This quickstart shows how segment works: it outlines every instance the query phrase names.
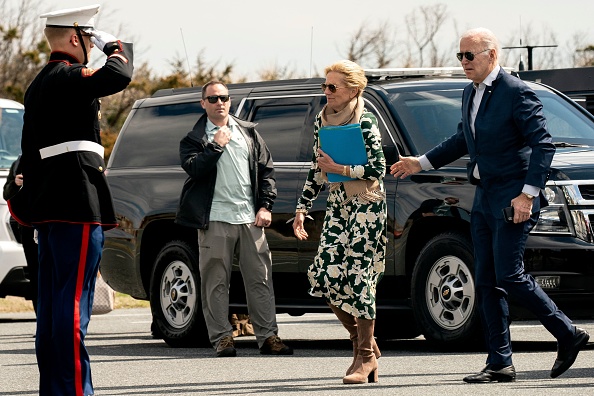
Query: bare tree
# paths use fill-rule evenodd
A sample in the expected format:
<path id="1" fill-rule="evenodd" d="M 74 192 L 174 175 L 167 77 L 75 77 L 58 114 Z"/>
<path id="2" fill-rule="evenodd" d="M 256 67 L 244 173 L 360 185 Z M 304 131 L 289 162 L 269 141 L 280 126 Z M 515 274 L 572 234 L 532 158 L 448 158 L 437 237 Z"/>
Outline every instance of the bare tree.
<path id="1" fill-rule="evenodd" d="M 447 19 L 447 5 L 439 3 L 437 4 L 417 7 L 409 14 L 405 15 L 405 24 L 410 38 L 418 51 L 419 67 L 424 67 L 424 53 L 426 49 L 430 50 L 429 60 L 433 66 L 441 66 L 445 59 L 444 55 L 439 53 L 436 41 L 436 35 Z"/>
<path id="2" fill-rule="evenodd" d="M 49 46 L 42 33 L 42 25 L 36 13 L 40 5 L 40 0 L 22 0 L 13 7 L 9 5 L 14 3 L 3 0 L 0 3 L 0 13 L 3 17 L 0 21 L 0 96 L 7 97 L 22 102 L 26 88 L 33 78 L 43 66 L 49 55 Z"/>
<path id="3" fill-rule="evenodd" d="M 581 31 L 577 31 L 572 37 L 567 44 L 568 51 L 567 52 L 567 58 L 571 59 L 571 67 L 577 67 L 594 66 L 594 44 L 593 44 L 587 40 L 587 32 Z"/>
<path id="4" fill-rule="evenodd" d="M 351 37 L 346 50 L 346 54 L 345 58 L 357 63 L 364 67 L 377 68 L 387 67 L 394 60 L 395 38 L 395 30 L 392 28 L 387 20 L 376 26 L 369 27 L 369 24 L 364 22 L 355 32 Z"/>

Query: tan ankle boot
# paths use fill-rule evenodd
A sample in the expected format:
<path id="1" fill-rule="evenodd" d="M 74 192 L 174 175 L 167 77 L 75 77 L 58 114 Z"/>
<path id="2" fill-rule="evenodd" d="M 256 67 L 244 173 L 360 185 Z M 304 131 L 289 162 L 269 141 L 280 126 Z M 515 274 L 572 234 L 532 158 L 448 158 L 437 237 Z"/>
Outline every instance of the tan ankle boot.
<path id="1" fill-rule="evenodd" d="M 353 344 L 353 360 L 350 366 L 347 370 L 345 375 L 349 376 L 352 372 L 356 362 L 358 354 L 358 337 L 357 322 L 355 317 L 339 308 L 335 306 L 328 302 L 328 304 L 331 309 L 345 328 L 346 328 L 349 333 L 350 338 Z M 377 360 L 381 355 L 381 353 L 374 338 L 373 338 L 373 348 L 374 354 Z"/>
<path id="2" fill-rule="evenodd" d="M 378 366 L 376 357 L 374 353 L 373 346 L 374 340 L 373 336 L 374 328 L 374 320 L 369 320 L 358 318 L 356 318 L 358 333 L 358 355 L 354 366 L 351 373 L 343 378 L 343 383 L 348 384 L 357 384 L 369 382 L 378 382 Z"/>

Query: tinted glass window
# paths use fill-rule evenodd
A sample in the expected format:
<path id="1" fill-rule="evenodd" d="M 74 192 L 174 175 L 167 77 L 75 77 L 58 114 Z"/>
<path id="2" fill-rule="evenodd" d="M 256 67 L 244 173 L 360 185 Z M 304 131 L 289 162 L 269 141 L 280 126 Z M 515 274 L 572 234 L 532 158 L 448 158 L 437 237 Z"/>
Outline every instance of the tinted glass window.
<path id="1" fill-rule="evenodd" d="M 389 99 L 404 127 L 420 153 L 424 153 L 455 133 L 461 118 L 461 104 L 462 90 L 445 90 L 443 91 L 422 91 L 390 94 Z M 547 122 L 548 129 L 555 142 L 566 142 L 572 144 L 579 144 L 594 145 L 594 124 L 590 118 L 578 110 L 576 106 L 562 97 L 544 88 L 533 86 L 543 105 L 543 109 Z"/>
<path id="2" fill-rule="evenodd" d="M 461 89 L 452 91 L 438 91 L 397 93 L 389 95 L 389 99 L 409 136 L 419 152 L 424 153 L 455 133 L 461 118 Z"/>
<path id="3" fill-rule="evenodd" d="M 198 102 L 153 107 L 141 108 L 136 110 L 126 130 L 118 138 L 117 152 L 113 156 L 111 167 L 135 167 L 180 165 L 179 142 L 192 128 L 204 111 Z"/>
<path id="4" fill-rule="evenodd" d="M 21 152 L 21 141 L 23 121 L 23 110 L 19 109 L 10 109 L 0 108 L 0 168 L 5 169 L 9 168 Z"/>
<path id="5" fill-rule="evenodd" d="M 270 150 L 274 162 L 293 162 L 297 161 L 298 156 L 301 144 L 301 135 L 308 112 L 309 108 L 309 104 L 298 104 L 284 105 L 280 104 L 260 105 L 256 102 L 253 117 L 251 121 L 258 124 L 256 129 L 262 136 Z"/>
<path id="6" fill-rule="evenodd" d="M 572 144 L 582 144 L 594 146 L 594 125 L 591 119 L 583 114 L 576 110 L 575 106 L 557 95 L 549 91 L 536 91 L 542 102 L 547 124 L 548 131 L 552 136 L 555 143 L 564 142 Z"/>

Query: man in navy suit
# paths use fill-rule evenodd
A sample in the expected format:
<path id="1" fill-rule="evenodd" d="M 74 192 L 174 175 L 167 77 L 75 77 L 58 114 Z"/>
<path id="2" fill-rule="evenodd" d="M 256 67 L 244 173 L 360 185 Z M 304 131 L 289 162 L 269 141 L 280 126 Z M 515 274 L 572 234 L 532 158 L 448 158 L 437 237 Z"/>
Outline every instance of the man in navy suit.
<path id="1" fill-rule="evenodd" d="M 474 248 L 475 279 L 478 309 L 482 320 L 488 351 L 485 368 L 479 373 L 465 377 L 464 382 L 477 383 L 515 381 L 516 373 L 513 365 L 509 323 L 508 295 L 521 303 L 535 315 L 558 342 L 557 357 L 551 371 L 551 377 L 558 377 L 573 364 L 580 350 L 588 342 L 589 336 L 585 330 L 573 326 L 570 320 L 555 304 L 524 269 L 523 256 L 528 235 L 538 219 L 540 208 L 548 204 L 542 193 L 550 172 L 550 166 L 555 150 L 551 136 L 547 130 L 541 102 L 530 88 L 518 78 L 510 75 L 498 65 L 499 43 L 491 31 L 481 28 L 465 31 L 460 40 L 460 51 L 457 55 L 467 76 L 472 82 L 463 90 L 462 105 L 462 119 L 455 134 L 420 157 L 403 157 L 391 167 L 391 173 L 396 177 L 404 178 L 419 171 L 439 168 L 465 155 L 469 155 L 468 176 L 471 183 L 477 185 L 471 216 L 471 231 Z M 506 222 L 501 210 L 509 205 L 514 207 L 513 222 Z"/>

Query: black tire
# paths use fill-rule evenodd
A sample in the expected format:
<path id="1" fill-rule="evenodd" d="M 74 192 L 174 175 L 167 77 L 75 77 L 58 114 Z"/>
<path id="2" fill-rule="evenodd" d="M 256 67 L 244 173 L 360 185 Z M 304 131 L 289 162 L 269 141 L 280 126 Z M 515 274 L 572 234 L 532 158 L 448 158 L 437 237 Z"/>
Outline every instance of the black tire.
<path id="1" fill-rule="evenodd" d="M 439 346 L 476 346 L 481 339 L 481 328 L 480 319 L 476 302 L 476 295 L 474 283 L 473 248 L 468 238 L 458 233 L 445 233 L 432 238 L 422 249 L 417 259 L 412 277 L 412 286 L 411 291 L 413 312 L 419 329 L 427 340 Z"/>
<path id="2" fill-rule="evenodd" d="M 153 319 L 153 324 L 156 328 L 160 337 L 171 347 L 193 347 L 209 345 L 207 332 L 201 307 L 200 282 L 198 267 L 198 257 L 195 251 L 186 243 L 182 241 L 173 241 L 166 244 L 157 256 L 152 274 L 150 303 Z"/>

